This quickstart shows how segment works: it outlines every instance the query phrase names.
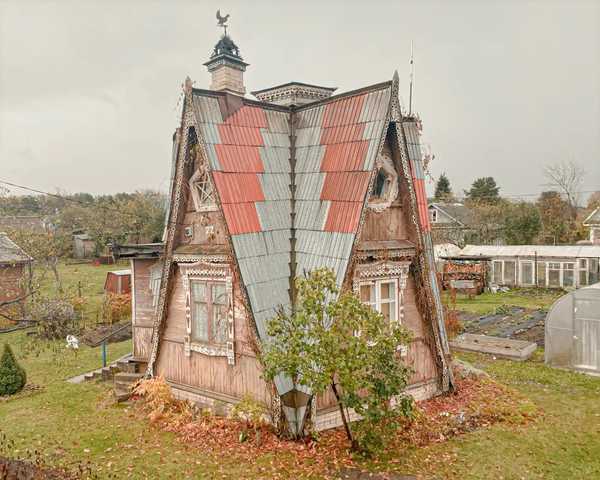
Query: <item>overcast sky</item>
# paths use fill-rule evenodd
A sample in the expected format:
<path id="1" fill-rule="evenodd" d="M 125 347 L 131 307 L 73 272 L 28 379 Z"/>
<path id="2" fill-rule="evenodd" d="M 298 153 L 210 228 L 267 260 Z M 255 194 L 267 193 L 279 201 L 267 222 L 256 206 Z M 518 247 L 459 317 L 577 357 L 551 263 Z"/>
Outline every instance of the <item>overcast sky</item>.
<path id="1" fill-rule="evenodd" d="M 245 78 L 248 92 L 293 80 L 338 87 L 340 92 L 391 79 L 394 69 L 399 70 L 401 95 L 406 104 L 408 96 L 410 41 L 414 42 L 416 69 L 414 107 L 424 121 L 424 137 L 435 155 L 431 174 L 446 172 L 456 193 L 467 187 L 476 176 L 494 176 L 504 194 L 536 194 L 544 188 L 543 165 L 573 159 L 587 170 L 584 190 L 600 190 L 600 0 L 540 1 L 322 1 L 133 1 L 70 1 L 0 0 L 0 179 L 52 191 L 107 193 L 140 189 L 167 189 L 172 133 L 177 125 L 181 84 L 188 74 L 199 88 L 208 88 L 209 76 L 203 65 L 220 35 L 214 11 L 231 14 L 229 31 L 249 65 Z"/>

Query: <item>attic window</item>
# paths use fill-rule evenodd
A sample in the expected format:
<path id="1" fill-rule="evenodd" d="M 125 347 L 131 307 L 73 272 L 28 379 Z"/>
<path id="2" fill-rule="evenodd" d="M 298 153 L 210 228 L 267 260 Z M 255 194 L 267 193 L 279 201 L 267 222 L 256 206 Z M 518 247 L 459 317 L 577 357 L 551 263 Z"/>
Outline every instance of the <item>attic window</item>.
<path id="1" fill-rule="evenodd" d="M 376 164 L 377 170 L 371 195 L 368 206 L 377 212 L 387 209 L 397 197 L 398 193 L 398 177 L 392 159 L 389 155 L 384 153 L 377 158 Z"/>
<path id="2" fill-rule="evenodd" d="M 216 211 L 217 207 L 214 194 L 214 190 L 208 173 L 205 169 L 199 169 L 190 177 L 189 185 L 195 210 L 198 212 Z"/>

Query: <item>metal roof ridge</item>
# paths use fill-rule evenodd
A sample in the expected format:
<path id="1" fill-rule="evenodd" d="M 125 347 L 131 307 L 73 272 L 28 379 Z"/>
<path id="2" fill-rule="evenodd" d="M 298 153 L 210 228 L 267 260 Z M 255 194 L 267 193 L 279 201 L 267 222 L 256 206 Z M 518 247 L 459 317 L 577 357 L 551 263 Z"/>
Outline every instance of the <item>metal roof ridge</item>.
<path id="1" fill-rule="evenodd" d="M 321 89 L 326 90 L 333 91 L 337 90 L 337 87 L 327 87 L 296 81 L 292 81 L 266 88 L 258 90 L 255 90 L 249 93 L 254 94 L 261 93 L 279 88 L 287 87 L 293 85 L 298 85 L 308 87 L 312 87 Z"/>
<path id="2" fill-rule="evenodd" d="M 255 100 L 240 96 L 242 102 L 246 105 L 251 105 L 256 106 L 267 109 L 289 113 L 292 111 L 291 108 L 266 102 L 262 102 L 258 100 Z M 226 96 L 228 93 L 224 91 L 218 91 L 206 89 L 192 88 L 192 95 L 208 97 L 218 98 Z M 233 95 L 230 92 L 229 95 Z"/>
<path id="3" fill-rule="evenodd" d="M 333 95 L 325 99 L 315 101 L 295 108 L 295 111 L 300 111 L 317 106 L 320 106 L 339 99 L 353 96 L 368 92 L 372 92 L 385 89 L 392 86 L 392 81 L 390 80 L 352 90 Z"/>

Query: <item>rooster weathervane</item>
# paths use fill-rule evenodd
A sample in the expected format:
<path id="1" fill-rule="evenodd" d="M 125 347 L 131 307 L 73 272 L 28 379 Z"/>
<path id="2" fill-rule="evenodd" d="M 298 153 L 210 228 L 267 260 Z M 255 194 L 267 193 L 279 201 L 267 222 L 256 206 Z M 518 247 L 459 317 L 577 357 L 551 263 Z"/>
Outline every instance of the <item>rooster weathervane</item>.
<path id="1" fill-rule="evenodd" d="M 224 30 L 224 34 L 227 35 L 227 26 L 226 22 L 227 22 L 230 15 L 228 14 L 224 16 L 221 16 L 220 12 L 220 8 L 216 13 L 216 17 L 218 21 L 218 22 L 217 26 L 222 27 Z"/>

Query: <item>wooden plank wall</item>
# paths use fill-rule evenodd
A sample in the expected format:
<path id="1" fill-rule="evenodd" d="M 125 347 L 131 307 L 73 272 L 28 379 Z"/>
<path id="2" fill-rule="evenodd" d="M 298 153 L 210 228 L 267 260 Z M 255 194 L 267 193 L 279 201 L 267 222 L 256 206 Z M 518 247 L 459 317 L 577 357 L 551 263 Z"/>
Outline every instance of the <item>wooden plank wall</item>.
<path id="1" fill-rule="evenodd" d="M 133 286 L 133 297 L 132 302 L 134 310 L 132 319 L 133 331 L 133 354 L 135 359 L 140 360 L 147 360 L 151 349 L 151 341 L 154 316 L 154 308 L 152 304 L 152 293 L 150 289 L 150 269 L 158 261 L 153 259 L 134 259 L 132 262 L 132 274 L 134 279 Z"/>
<path id="2" fill-rule="evenodd" d="M 234 279 L 234 311 L 235 333 L 235 365 L 228 365 L 226 357 L 212 357 L 193 351 L 188 358 L 184 353 L 183 342 L 185 334 L 185 295 L 181 273 L 177 268 L 174 278 L 173 288 L 169 305 L 168 317 L 163 336 L 157 366 L 157 373 L 164 375 L 166 379 L 172 382 L 201 390 L 238 398 L 242 398 L 246 393 L 254 399 L 266 403 L 270 402 L 269 387 L 261 377 L 262 368 L 253 351 L 249 325 L 247 315 L 241 299 L 239 281 Z"/>

